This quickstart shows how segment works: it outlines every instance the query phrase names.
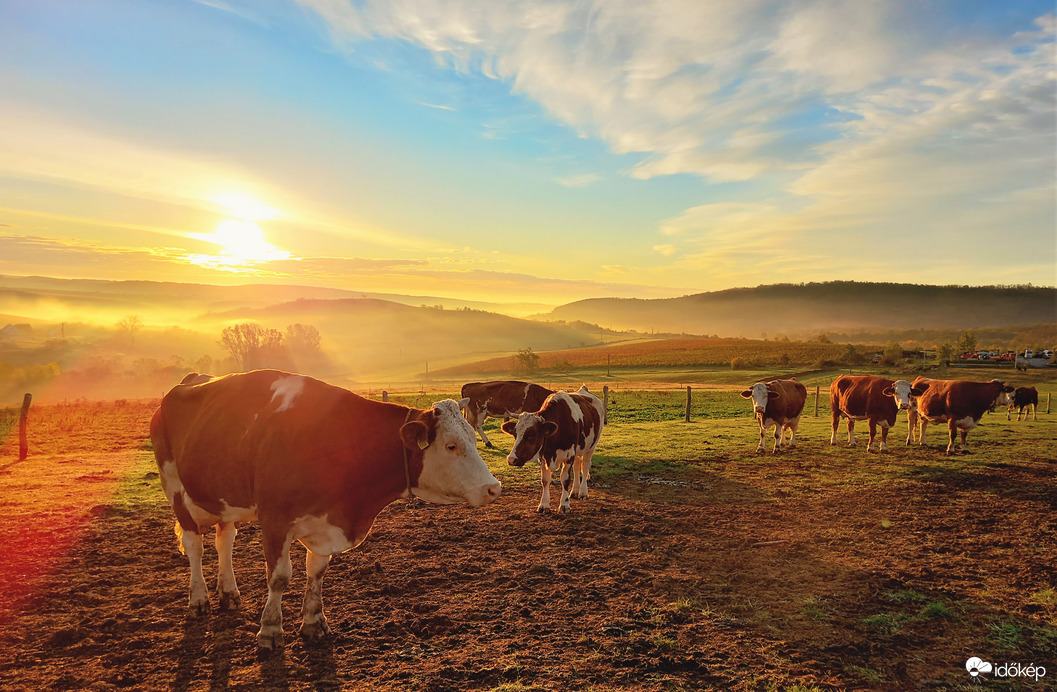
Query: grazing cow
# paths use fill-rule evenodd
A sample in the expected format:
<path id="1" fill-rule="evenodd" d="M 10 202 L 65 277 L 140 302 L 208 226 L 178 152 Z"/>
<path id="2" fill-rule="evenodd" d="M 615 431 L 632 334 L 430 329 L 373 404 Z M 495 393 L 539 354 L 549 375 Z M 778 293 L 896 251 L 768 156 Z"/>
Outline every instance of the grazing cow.
<path id="1" fill-rule="evenodd" d="M 587 498 L 592 457 L 600 437 L 603 425 L 603 403 L 583 386 L 576 394 L 559 391 L 549 396 L 537 412 L 521 413 L 517 420 L 506 421 L 501 428 L 515 438 L 514 446 L 506 459 L 509 465 L 520 467 L 538 458 L 541 465 L 542 496 L 537 511 L 542 513 L 550 510 L 549 490 L 553 471 L 562 463 L 560 511 L 564 514 L 571 510 L 570 497 Z"/>
<path id="2" fill-rule="evenodd" d="M 1038 393 L 1036 387 L 1017 387 L 1013 394 L 1012 400 L 1007 411 L 1007 420 L 1011 420 L 1011 411 L 1018 408 L 1018 416 L 1017 420 L 1020 421 L 1023 414 L 1026 421 L 1027 416 L 1023 409 L 1030 406 L 1033 419 L 1037 421 Z"/>
<path id="3" fill-rule="evenodd" d="M 856 420 L 867 420 L 869 428 L 868 452 L 873 451 L 877 425 L 881 426 L 880 452 L 887 452 L 887 438 L 889 430 L 896 422 L 898 411 L 909 410 L 912 405 L 912 397 L 922 393 L 924 388 L 914 389 L 910 382 L 903 380 L 894 381 L 876 376 L 862 376 L 842 375 L 832 382 L 830 390 L 830 404 L 832 419 L 831 445 L 837 445 L 837 430 L 842 416 L 847 418 L 848 440 L 850 447 L 855 445 L 854 428 Z"/>
<path id="4" fill-rule="evenodd" d="M 911 445 L 916 440 L 919 445 L 924 445 L 924 436 L 927 422 L 919 416 L 917 405 L 919 397 L 932 387 L 941 385 L 952 380 L 938 380 L 919 375 L 911 383 L 912 388 L 920 392 L 914 396 L 911 405 L 907 410 L 908 434 L 905 445 Z"/>
<path id="5" fill-rule="evenodd" d="M 282 642 L 281 598 L 291 578 L 290 545 L 295 539 L 307 547 L 307 584 L 302 610 L 302 635 L 320 638 L 331 631 L 322 609 L 321 586 L 331 555 L 351 549 L 363 541 L 380 510 L 398 498 L 414 495 L 435 503 L 468 502 L 471 506 L 483 506 L 499 497 L 502 485 L 493 477 L 477 451 L 475 438 L 456 401 L 440 401 L 427 411 L 368 400 L 345 390 L 308 377 L 271 370 L 262 370 L 210 379 L 189 376 L 166 395 L 151 422 L 151 435 L 163 490 L 177 517 L 175 531 L 191 565 L 190 609 L 199 616 L 209 609 L 209 595 L 202 573 L 203 535 L 214 524 L 219 558 L 218 589 L 221 610 L 239 606 L 240 596 L 232 569 L 232 548 L 238 522 L 260 521 L 269 593 L 261 619 L 258 647 L 269 650 Z"/>
<path id="6" fill-rule="evenodd" d="M 977 426 L 984 413 L 1000 405 L 1008 405 L 1010 401 L 1008 394 L 1015 389 L 998 380 L 992 380 L 986 383 L 960 380 L 931 380 L 923 393 L 917 398 L 916 409 L 921 422 L 920 444 L 924 445 L 926 424 L 947 422 L 949 431 L 949 442 L 946 452 L 949 456 L 953 452 L 959 430 L 961 437 L 960 452 L 964 453 L 968 450 L 965 442 L 968 431 Z"/>
<path id="7" fill-rule="evenodd" d="M 773 453 L 778 454 L 781 446 L 786 446 L 785 439 L 786 430 L 790 432 L 789 448 L 796 448 L 796 433 L 800 417 L 807 398 L 807 390 L 803 384 L 794 380 L 773 380 L 767 383 L 757 382 L 749 389 L 741 392 L 741 397 L 752 400 L 755 414 L 760 426 L 760 440 L 757 450 L 758 454 L 764 452 L 764 436 L 768 428 L 775 425 Z"/>
<path id="8" fill-rule="evenodd" d="M 462 387 L 461 396 L 469 401 L 463 411 L 469 423 L 478 433 L 488 449 L 494 447 L 483 430 L 483 425 L 488 417 L 510 419 L 524 412 L 534 412 L 539 410 L 546 398 L 555 392 L 536 384 L 518 381 L 494 381 L 483 383 L 468 383 Z"/>

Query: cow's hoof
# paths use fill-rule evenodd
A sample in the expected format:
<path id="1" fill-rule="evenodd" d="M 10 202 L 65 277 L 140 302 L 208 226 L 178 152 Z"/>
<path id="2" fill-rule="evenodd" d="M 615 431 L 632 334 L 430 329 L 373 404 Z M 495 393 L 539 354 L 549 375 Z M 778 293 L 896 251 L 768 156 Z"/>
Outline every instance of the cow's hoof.
<path id="1" fill-rule="evenodd" d="M 318 640 L 326 637 L 331 634 L 331 628 L 324 616 L 317 621 L 312 623 L 302 623 L 300 630 L 300 635 L 307 639 Z"/>
<path id="2" fill-rule="evenodd" d="M 269 651 L 283 647 L 283 634 L 281 628 L 275 627 L 263 628 L 257 634 L 258 648 L 259 652 Z"/>
<path id="3" fill-rule="evenodd" d="M 536 509 L 537 513 L 541 514 L 545 514 L 550 513 L 550 508 L 548 507 L 541 506 Z"/>
<path id="4" fill-rule="evenodd" d="M 492 448 L 495 446 L 491 443 L 486 441 L 485 446 L 487 448 Z"/>
<path id="5" fill-rule="evenodd" d="M 560 509 L 561 514 L 563 515 L 567 515 L 572 512 L 571 511 L 571 506 L 562 506 Z"/>
<path id="6" fill-rule="evenodd" d="M 210 603 L 208 599 L 196 602 L 191 602 L 189 608 L 190 614 L 194 617 L 204 617 L 208 615 L 210 611 Z"/>
<path id="7" fill-rule="evenodd" d="M 238 610 L 241 606 L 241 596 L 239 590 L 233 591 L 222 591 L 219 595 L 219 611 L 231 611 Z"/>

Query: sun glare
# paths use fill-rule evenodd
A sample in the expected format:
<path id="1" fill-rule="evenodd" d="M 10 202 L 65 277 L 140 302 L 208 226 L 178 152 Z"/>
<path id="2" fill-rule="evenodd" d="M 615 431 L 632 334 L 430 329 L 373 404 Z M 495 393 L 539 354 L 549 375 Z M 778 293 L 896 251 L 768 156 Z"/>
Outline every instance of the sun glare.
<path id="1" fill-rule="evenodd" d="M 249 264 L 287 259 L 291 256 L 290 252 L 281 250 L 267 241 L 262 230 L 258 224 L 252 221 L 241 219 L 227 219 L 220 222 L 212 234 L 193 234 L 194 238 L 211 243 L 219 247 L 219 253 L 214 255 L 191 255 L 191 261 L 198 265 L 235 271 Z"/>

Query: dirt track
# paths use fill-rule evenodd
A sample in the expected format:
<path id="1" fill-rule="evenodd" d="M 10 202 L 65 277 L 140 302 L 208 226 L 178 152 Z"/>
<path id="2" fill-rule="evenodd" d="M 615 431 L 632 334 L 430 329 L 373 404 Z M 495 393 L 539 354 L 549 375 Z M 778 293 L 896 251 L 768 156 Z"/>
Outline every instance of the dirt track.
<path id="1" fill-rule="evenodd" d="M 325 644 L 302 642 L 296 633 L 303 579 L 303 549 L 295 548 L 295 580 L 285 599 L 286 649 L 262 662 L 256 658 L 255 635 L 264 598 L 263 562 L 257 526 L 245 526 L 236 542 L 235 567 L 243 597 L 243 610 L 194 620 L 186 614 L 187 562 L 175 549 L 172 520 L 143 451 L 131 448 L 102 454 L 63 455 L 8 468 L 0 478 L 8 518 L 3 528 L 35 539 L 7 542 L 8 563 L 23 565 L 6 576 L 20 586 L 0 599 L 0 679 L 5 689 L 182 689 L 563 690 L 775 689 L 795 684 L 864 689 L 941 688 L 966 682 L 965 659 L 994 651 L 995 623 L 1020 623 L 1020 646 L 1008 659 L 1057 665 L 1046 622 L 1054 622 L 1054 604 L 1029 602 L 1025 595 L 1055 587 L 1057 494 L 1051 460 L 992 466 L 977 473 L 940 473 L 889 484 L 817 489 L 807 481 L 797 492 L 731 482 L 724 459 L 679 487 L 637 479 L 596 489 L 566 517 L 535 514 L 536 491 L 513 491 L 483 510 L 398 503 L 382 512 L 369 539 L 358 549 L 335 558 L 325 580 L 324 604 L 335 635 Z M 42 472 L 69 476 L 70 481 L 52 491 L 72 503 L 43 523 L 12 525 L 21 480 Z M 807 455 L 772 473 L 809 473 L 813 464 Z M 138 507 L 121 499 L 137 492 L 161 499 Z M 925 613 L 926 602 L 948 605 L 949 612 Z M 115 485 L 113 467 L 128 469 L 122 485 Z M 63 516 L 74 520 L 59 531 L 52 524 Z M 32 571 L 38 563 L 50 567 L 41 577 Z M 66 548 L 41 553 L 50 541 Z M 215 575 L 215 553 L 206 576 Z"/>

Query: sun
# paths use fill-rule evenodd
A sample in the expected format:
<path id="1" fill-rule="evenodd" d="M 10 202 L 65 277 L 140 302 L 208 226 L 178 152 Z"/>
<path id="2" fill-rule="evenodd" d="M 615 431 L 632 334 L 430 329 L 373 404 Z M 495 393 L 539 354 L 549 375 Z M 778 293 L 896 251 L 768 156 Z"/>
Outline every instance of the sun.
<path id="1" fill-rule="evenodd" d="M 288 259 L 292 253 L 278 248 L 267 241 L 262 230 L 258 224 L 251 220 L 229 218 L 219 222 L 212 234 L 192 234 L 195 238 L 218 246 L 219 252 L 213 255 L 193 255 L 190 260 L 199 265 L 232 270 L 256 263 Z"/>

